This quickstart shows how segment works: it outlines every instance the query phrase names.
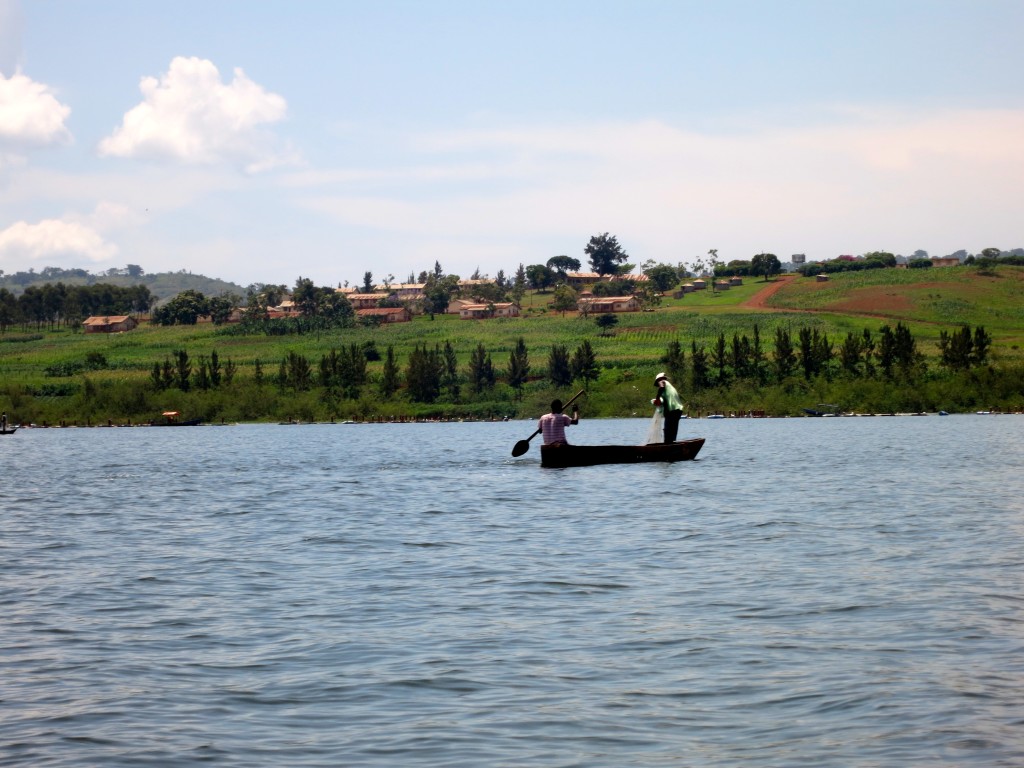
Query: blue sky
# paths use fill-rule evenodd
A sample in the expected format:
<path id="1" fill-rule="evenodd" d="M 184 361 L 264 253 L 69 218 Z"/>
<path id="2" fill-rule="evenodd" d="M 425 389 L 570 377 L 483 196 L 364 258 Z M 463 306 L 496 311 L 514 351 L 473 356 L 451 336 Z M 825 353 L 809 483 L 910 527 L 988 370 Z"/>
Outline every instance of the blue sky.
<path id="1" fill-rule="evenodd" d="M 1024 246 L 1019 199 L 1024 170 L 1024 2 L 993 0 L 630 2 L 315 2 L 0 0 L 0 270 L 76 266 L 95 271 L 137 263 L 150 272 L 182 269 L 239 282 L 293 283 L 300 274 L 324 285 L 361 282 L 364 271 L 403 280 L 440 262 L 447 273 L 494 275 L 563 254 L 581 258 L 591 234 L 615 234 L 634 262 L 690 263 L 714 247 L 726 261 L 765 252 L 823 258 L 873 251 L 948 253 Z"/>

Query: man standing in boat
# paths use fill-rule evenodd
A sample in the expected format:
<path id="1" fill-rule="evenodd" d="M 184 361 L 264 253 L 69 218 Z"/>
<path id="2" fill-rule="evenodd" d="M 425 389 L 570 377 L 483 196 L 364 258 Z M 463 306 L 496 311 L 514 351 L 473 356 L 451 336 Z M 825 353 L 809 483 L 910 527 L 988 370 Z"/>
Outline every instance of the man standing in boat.
<path id="1" fill-rule="evenodd" d="M 675 442 L 683 410 L 683 404 L 677 391 L 667 378 L 666 373 L 662 372 L 656 376 L 655 382 L 658 389 L 656 398 L 651 402 L 662 411 L 664 428 L 664 440 L 665 444 Z"/>
<path id="2" fill-rule="evenodd" d="M 560 399 L 554 399 L 551 404 L 551 412 L 540 417 L 538 428 L 542 432 L 544 445 L 563 445 L 568 444 L 565 434 L 565 427 L 578 424 L 579 420 L 578 406 L 574 404 L 571 418 L 563 413 L 563 405 Z"/>

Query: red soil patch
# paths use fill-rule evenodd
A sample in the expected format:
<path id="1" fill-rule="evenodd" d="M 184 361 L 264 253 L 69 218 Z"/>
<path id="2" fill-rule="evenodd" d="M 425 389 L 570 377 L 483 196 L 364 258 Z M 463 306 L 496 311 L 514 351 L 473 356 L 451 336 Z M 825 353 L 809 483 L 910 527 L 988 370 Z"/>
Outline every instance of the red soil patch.
<path id="1" fill-rule="evenodd" d="M 828 306 L 828 310 L 848 313 L 865 314 L 897 314 L 910 311 L 915 306 L 910 296 L 903 293 L 898 293 L 887 287 L 875 287 L 856 290 L 853 295 L 844 300 Z"/>

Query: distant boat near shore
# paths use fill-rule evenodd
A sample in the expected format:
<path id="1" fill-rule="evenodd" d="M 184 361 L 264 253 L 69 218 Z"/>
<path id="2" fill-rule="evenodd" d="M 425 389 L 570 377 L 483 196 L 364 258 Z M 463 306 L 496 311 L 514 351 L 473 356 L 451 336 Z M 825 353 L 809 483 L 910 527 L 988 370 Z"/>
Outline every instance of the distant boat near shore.
<path id="1" fill-rule="evenodd" d="M 158 426 L 162 427 L 173 426 L 195 426 L 201 424 L 202 418 L 197 418 L 185 420 L 180 419 L 180 413 L 176 411 L 166 411 L 161 414 L 161 418 L 150 422 L 148 426 Z"/>

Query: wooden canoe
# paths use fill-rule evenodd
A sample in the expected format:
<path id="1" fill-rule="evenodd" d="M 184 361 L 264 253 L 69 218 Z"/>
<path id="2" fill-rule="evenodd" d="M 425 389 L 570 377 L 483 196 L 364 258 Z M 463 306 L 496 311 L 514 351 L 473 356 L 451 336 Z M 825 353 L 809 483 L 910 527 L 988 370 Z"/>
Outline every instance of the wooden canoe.
<path id="1" fill-rule="evenodd" d="M 628 445 L 565 445 L 541 446 L 541 465 L 545 467 L 572 467 L 622 463 L 661 462 L 675 462 L 695 459 L 705 441 L 704 437 L 666 444 Z"/>

